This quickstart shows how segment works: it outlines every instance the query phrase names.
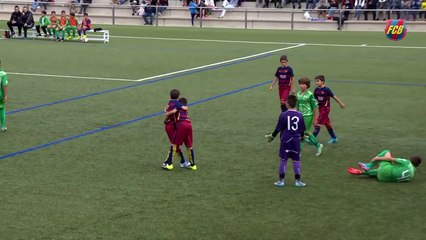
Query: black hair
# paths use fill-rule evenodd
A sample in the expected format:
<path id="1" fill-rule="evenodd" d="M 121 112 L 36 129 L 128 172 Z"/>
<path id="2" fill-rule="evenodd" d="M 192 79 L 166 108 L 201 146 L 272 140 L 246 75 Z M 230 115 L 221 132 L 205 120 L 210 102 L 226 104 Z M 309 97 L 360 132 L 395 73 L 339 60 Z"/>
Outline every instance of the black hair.
<path id="1" fill-rule="evenodd" d="M 172 89 L 170 92 L 170 98 L 173 99 L 178 99 L 180 94 L 180 91 L 176 89 Z"/>
<path id="2" fill-rule="evenodd" d="M 179 102 L 183 104 L 183 105 L 187 105 L 187 101 L 188 102 L 186 98 L 179 98 Z"/>
<path id="3" fill-rule="evenodd" d="M 317 80 L 317 79 L 324 83 L 325 81 L 325 76 L 323 75 L 319 75 L 315 77 L 315 80 Z"/>
<path id="4" fill-rule="evenodd" d="M 88 14 L 86 13 L 84 13 L 84 16 L 88 16 Z"/>
<path id="5" fill-rule="evenodd" d="M 296 96 L 291 94 L 292 95 L 290 95 L 287 97 L 286 102 L 290 108 L 295 108 L 297 104 L 297 98 Z"/>
<path id="6" fill-rule="evenodd" d="M 46 15 L 48 13 L 44 10 L 42 10 L 41 13 Z"/>
<path id="7" fill-rule="evenodd" d="M 416 167 L 417 167 L 421 164 L 422 160 L 420 156 L 412 156 L 410 159 L 411 163 Z"/>

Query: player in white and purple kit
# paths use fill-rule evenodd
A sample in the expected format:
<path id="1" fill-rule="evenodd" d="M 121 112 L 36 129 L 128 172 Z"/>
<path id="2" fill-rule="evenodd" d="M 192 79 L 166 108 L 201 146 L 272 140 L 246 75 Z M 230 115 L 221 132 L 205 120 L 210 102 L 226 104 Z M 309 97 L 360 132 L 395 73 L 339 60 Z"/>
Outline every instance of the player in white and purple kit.
<path id="1" fill-rule="evenodd" d="M 264 136 L 268 139 L 268 142 L 271 142 L 281 131 L 281 142 L 279 156 L 280 156 L 279 179 L 274 185 L 280 187 L 284 187 L 285 185 L 284 178 L 285 180 L 286 167 L 288 159 L 291 158 L 293 161 L 293 168 L 295 176 L 295 187 L 302 187 L 307 185 L 301 181 L 301 166 L 300 162 L 301 158 L 301 139 L 304 137 L 305 127 L 304 119 L 302 114 L 296 110 L 297 102 L 297 97 L 294 95 L 289 95 L 287 98 L 286 103 L 288 110 L 285 112 L 281 113 L 277 124 L 275 130 L 272 134 Z"/>

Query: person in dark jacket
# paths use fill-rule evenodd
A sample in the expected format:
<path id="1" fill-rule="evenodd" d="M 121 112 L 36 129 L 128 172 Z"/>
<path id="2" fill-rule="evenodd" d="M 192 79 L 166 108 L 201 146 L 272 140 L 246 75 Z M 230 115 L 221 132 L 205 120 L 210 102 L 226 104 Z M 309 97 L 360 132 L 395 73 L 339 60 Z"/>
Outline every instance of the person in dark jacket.
<path id="1" fill-rule="evenodd" d="M 28 8 L 25 6 L 24 5 L 22 15 L 20 20 L 21 24 L 19 25 L 18 26 L 18 30 L 20 33 L 23 26 L 24 32 L 24 38 L 27 38 L 27 30 L 33 28 L 34 26 L 34 20 L 33 15 L 31 11 L 28 11 Z"/>
<path id="2" fill-rule="evenodd" d="M 10 21 L 7 22 L 7 25 L 9 28 L 12 36 L 16 34 L 15 33 L 13 29 L 13 26 L 17 26 L 18 28 L 18 34 L 21 35 L 21 29 L 18 27 L 22 24 L 20 24 L 20 19 L 22 15 L 22 13 L 20 11 L 19 6 L 15 6 L 14 8 L 14 12 L 11 14 Z"/>

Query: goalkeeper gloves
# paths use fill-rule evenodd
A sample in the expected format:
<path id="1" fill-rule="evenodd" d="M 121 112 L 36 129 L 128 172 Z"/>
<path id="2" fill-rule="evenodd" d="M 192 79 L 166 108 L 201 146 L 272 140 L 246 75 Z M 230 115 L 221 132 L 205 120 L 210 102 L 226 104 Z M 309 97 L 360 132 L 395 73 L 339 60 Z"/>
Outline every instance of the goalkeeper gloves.
<path id="1" fill-rule="evenodd" d="M 267 134 L 269 135 L 265 135 L 265 139 L 266 137 L 268 142 L 272 142 L 274 139 L 274 138 L 272 134 Z"/>

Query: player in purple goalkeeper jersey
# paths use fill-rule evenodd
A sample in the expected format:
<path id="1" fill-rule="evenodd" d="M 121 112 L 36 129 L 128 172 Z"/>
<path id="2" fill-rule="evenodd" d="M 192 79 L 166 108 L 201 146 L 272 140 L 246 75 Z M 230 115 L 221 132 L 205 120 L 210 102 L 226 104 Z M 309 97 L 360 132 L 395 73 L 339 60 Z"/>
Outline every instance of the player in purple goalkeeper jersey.
<path id="1" fill-rule="evenodd" d="M 297 97 L 294 95 L 289 95 L 287 98 L 286 103 L 288 110 L 285 112 L 281 113 L 277 124 L 275 130 L 272 134 L 264 136 L 268 139 L 268 142 L 271 142 L 281 131 L 281 142 L 279 154 L 280 158 L 279 175 L 279 180 L 273 184 L 279 187 L 284 187 L 285 185 L 284 178 L 285 180 L 286 167 L 288 159 L 291 158 L 293 161 L 293 168 L 295 176 L 296 181 L 295 182 L 295 187 L 302 187 L 307 185 L 301 181 L 301 166 L 300 162 L 301 154 L 301 139 L 303 138 L 305 130 L 305 125 L 303 117 L 301 113 L 296 110 L 297 102 Z"/>

